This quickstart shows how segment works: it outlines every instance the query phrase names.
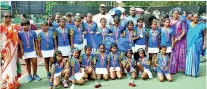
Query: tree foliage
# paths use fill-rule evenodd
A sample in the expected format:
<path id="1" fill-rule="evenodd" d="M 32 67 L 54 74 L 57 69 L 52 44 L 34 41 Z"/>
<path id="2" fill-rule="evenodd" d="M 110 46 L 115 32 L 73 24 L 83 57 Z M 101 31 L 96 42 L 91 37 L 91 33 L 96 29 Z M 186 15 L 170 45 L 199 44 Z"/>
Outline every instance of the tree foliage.
<path id="1" fill-rule="evenodd" d="M 200 7 L 204 7 L 206 4 L 206 2 L 204 1 L 123 1 L 124 5 L 125 6 L 129 6 L 144 7 L 156 7 L 171 6 L 180 6 L 191 5 L 195 6 L 195 5 Z M 83 4 L 81 5 L 94 6 L 99 6 L 101 4 L 105 4 L 107 6 L 115 6 L 116 4 L 116 2 L 114 1 L 47 1 L 46 4 L 46 11 L 47 15 L 50 15 L 51 13 L 51 11 L 54 5 L 72 5 L 76 4 L 79 5 Z"/>

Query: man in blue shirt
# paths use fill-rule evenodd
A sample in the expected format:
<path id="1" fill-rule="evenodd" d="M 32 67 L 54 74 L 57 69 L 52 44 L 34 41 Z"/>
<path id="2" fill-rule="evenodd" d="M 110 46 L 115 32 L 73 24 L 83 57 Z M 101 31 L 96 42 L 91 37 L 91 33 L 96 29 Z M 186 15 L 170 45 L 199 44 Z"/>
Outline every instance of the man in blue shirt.
<path id="1" fill-rule="evenodd" d="M 124 20 L 121 22 L 121 26 L 126 27 L 127 26 L 127 22 L 130 20 L 132 20 L 135 27 L 137 24 L 137 19 L 140 17 L 136 16 L 135 9 L 134 7 L 131 7 L 129 12 L 130 14 L 130 16 L 129 16 Z"/>
<path id="2" fill-rule="evenodd" d="M 56 13 L 55 16 L 55 20 L 52 24 L 54 28 L 55 28 L 59 27 L 59 23 L 58 25 L 61 15 L 60 13 Z"/>
<path id="3" fill-rule="evenodd" d="M 72 26 L 73 25 L 74 25 L 73 17 L 72 12 L 70 12 L 66 13 L 66 15 L 67 22 L 66 23 L 66 27 L 70 29 Z"/>

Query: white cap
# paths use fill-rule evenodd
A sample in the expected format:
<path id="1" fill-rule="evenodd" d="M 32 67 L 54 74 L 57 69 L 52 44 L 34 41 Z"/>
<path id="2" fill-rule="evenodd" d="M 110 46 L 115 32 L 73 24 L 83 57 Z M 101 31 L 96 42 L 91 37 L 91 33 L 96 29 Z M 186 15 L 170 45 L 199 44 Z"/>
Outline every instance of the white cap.
<path id="1" fill-rule="evenodd" d="M 107 7 L 103 4 L 101 4 L 100 7 Z"/>
<path id="2" fill-rule="evenodd" d="M 76 13 L 76 16 L 78 16 L 82 14 Z"/>

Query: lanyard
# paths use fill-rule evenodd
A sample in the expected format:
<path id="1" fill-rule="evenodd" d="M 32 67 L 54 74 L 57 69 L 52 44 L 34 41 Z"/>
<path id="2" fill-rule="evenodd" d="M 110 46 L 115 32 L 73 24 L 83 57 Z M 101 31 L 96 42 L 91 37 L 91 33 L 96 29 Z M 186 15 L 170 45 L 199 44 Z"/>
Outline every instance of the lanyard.
<path id="1" fill-rule="evenodd" d="M 24 33 L 26 40 L 28 47 L 29 45 L 29 30 L 26 35 L 26 32 L 24 32 Z M 28 35 L 27 36 L 27 34 L 28 34 Z"/>
<path id="2" fill-rule="evenodd" d="M 114 56 L 112 53 L 113 57 L 113 64 L 115 68 L 116 66 L 116 53 Z"/>
<path id="3" fill-rule="evenodd" d="M 101 63 L 103 69 L 104 63 L 105 54 L 101 55 L 100 53 L 101 59 Z"/>
<path id="4" fill-rule="evenodd" d="M 46 38 L 47 43 L 49 43 L 49 33 L 48 32 L 44 32 L 45 40 Z"/>
<path id="5" fill-rule="evenodd" d="M 87 66 L 88 66 L 88 62 L 90 62 L 90 65 L 89 66 L 91 66 L 90 58 L 92 57 L 87 58 L 87 55 L 86 58 Z"/>
<path id="6" fill-rule="evenodd" d="M 118 40 L 118 29 L 119 31 L 118 27 L 114 27 L 116 28 L 115 31 L 116 40 Z"/>
<path id="7" fill-rule="evenodd" d="M 128 32 L 129 36 L 130 44 L 132 44 L 132 31 L 130 32 L 131 31 Z"/>
<path id="8" fill-rule="evenodd" d="M 62 29 L 62 34 L 64 42 L 66 41 L 66 34 L 65 29 L 66 28 Z"/>
<path id="9" fill-rule="evenodd" d="M 105 38 L 105 32 L 106 28 L 103 28 L 102 31 L 102 35 L 104 41 Z"/>

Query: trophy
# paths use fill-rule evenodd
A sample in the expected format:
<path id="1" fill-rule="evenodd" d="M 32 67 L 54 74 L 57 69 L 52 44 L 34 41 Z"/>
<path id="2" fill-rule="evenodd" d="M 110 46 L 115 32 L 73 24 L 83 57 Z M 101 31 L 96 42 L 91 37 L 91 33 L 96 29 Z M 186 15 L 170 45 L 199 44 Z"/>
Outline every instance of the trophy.
<path id="1" fill-rule="evenodd" d="M 95 79 L 95 83 L 94 87 L 97 88 L 101 87 L 100 80 L 101 79 L 96 77 Z M 95 64 L 98 57 L 98 51 L 95 51 L 95 55 L 96 55 L 94 58 L 94 64 Z M 96 75 L 96 71 L 94 70 L 95 75 Z M 94 68 L 95 70 L 95 65 Z"/>
<path id="2" fill-rule="evenodd" d="M 134 79 L 135 81 L 135 79 L 131 77 L 128 78 L 130 79 L 129 86 L 134 87 L 135 87 Z M 135 69 L 131 67 L 130 70 L 134 70 Z"/>

